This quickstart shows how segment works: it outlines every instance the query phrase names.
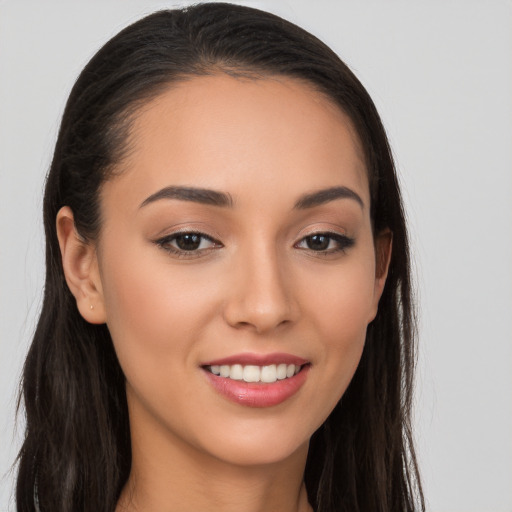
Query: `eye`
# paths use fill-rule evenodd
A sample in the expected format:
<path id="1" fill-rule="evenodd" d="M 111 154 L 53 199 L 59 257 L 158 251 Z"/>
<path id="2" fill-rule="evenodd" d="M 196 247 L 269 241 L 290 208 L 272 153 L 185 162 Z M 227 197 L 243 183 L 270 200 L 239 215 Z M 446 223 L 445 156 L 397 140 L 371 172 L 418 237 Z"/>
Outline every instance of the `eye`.
<path id="1" fill-rule="evenodd" d="M 346 250 L 354 245 L 355 241 L 354 239 L 337 233 L 315 233 L 306 237 L 305 237 L 296 244 L 297 248 L 323 253 L 333 253 Z"/>
<path id="2" fill-rule="evenodd" d="M 156 244 L 165 250 L 178 255 L 188 256 L 192 256 L 210 249 L 221 246 L 221 244 L 203 233 L 193 232 L 180 232 L 166 236 L 156 241 Z"/>

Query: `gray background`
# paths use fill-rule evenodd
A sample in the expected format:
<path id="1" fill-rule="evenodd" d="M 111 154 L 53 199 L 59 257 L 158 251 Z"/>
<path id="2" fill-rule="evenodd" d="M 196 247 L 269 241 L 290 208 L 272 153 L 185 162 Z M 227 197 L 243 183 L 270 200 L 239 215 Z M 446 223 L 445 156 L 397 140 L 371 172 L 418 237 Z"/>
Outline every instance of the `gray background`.
<path id="1" fill-rule="evenodd" d="M 512 3 L 508 1 L 373 1 L 285 0 L 270 2 L 239 2 L 273 11 L 307 28 L 332 46 L 360 77 L 379 107 L 397 159 L 410 222 L 420 307 L 420 354 L 416 400 L 416 436 L 429 510 L 441 512 L 512 512 L 512 80 Z M 44 261 L 41 216 L 41 192 L 64 102 L 77 73 L 102 43 L 128 23 L 158 8 L 173 6 L 176 2 L 119 0 L 57 1 L 0 0 L 0 511 L 14 510 L 12 498 L 13 474 L 8 470 L 15 456 L 23 426 L 22 415 L 16 432 L 14 416 L 16 387 L 41 300 Z"/>

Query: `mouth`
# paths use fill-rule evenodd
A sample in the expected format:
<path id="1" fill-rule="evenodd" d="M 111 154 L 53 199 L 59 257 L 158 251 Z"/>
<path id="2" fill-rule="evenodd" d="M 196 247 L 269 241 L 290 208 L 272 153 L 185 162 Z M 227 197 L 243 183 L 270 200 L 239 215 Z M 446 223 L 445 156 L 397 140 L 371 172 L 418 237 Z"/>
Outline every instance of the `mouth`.
<path id="1" fill-rule="evenodd" d="M 208 362 L 200 366 L 208 381 L 213 388 L 224 397 L 237 404 L 252 407 L 270 407 L 285 402 L 298 392 L 306 381 L 311 366 L 310 362 L 298 357 L 287 354 L 270 354 L 266 355 L 248 354 L 241 354 L 219 360 Z"/>
<path id="2" fill-rule="evenodd" d="M 259 383 L 270 384 L 282 380 L 288 379 L 298 374 L 307 364 L 302 365 L 281 363 L 282 364 L 273 364 L 261 366 L 255 365 L 249 365 L 235 364 L 211 365 L 203 366 L 204 369 L 212 374 L 220 377 L 248 383 Z"/>

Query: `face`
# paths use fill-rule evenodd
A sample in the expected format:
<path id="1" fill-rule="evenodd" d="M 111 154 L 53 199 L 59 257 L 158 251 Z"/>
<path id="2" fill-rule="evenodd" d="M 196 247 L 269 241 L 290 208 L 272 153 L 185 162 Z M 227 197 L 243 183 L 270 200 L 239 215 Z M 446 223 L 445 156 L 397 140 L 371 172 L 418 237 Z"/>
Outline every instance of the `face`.
<path id="1" fill-rule="evenodd" d="M 311 435 L 324 421 L 347 388 L 361 357 L 368 323 L 374 318 L 385 276 L 376 274 L 375 246 L 369 215 L 369 189 L 361 149 L 348 118 L 324 97 L 298 81 L 282 78 L 243 80 L 221 75 L 191 79 L 176 86 L 148 104 L 137 117 L 131 137 L 131 152 L 116 176 L 103 185 L 101 196 L 102 228 L 97 247 L 99 304 L 94 307 L 103 311 L 126 381 L 132 436 L 142 446 L 171 446 L 236 464 L 262 464 L 278 462 L 305 448 Z"/>

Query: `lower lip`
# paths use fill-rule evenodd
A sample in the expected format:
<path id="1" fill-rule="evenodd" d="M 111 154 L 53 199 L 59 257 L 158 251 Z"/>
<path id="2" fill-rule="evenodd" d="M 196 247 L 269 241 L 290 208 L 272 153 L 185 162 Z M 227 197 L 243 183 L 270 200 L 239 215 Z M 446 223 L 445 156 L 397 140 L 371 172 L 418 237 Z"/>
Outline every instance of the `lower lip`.
<path id="1" fill-rule="evenodd" d="M 203 370 L 212 386 L 222 395 L 232 401 L 238 404 L 250 407 L 269 407 L 277 405 L 287 400 L 297 393 L 306 380 L 310 366 L 306 364 L 301 371 L 292 377 L 277 381 L 273 383 L 249 383 L 242 381 L 221 377 L 213 374 L 207 370 Z"/>

